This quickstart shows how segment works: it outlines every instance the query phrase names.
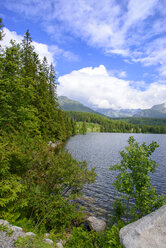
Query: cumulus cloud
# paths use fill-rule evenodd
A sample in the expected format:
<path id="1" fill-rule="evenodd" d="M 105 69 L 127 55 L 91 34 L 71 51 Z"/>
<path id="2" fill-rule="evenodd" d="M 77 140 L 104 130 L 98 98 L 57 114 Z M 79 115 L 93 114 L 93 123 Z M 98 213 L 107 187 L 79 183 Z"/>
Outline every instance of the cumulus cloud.
<path id="1" fill-rule="evenodd" d="M 155 82 L 150 85 L 145 87 L 143 91 L 139 88 L 135 88 L 135 84 L 138 82 L 133 82 L 116 77 L 109 74 L 104 65 L 99 65 L 101 66 L 95 68 L 89 67 L 81 69 L 77 71 L 73 71 L 69 74 L 67 74 L 58 78 L 60 85 L 58 85 L 58 95 L 64 95 L 72 99 L 79 100 L 83 103 L 91 107 L 106 108 L 112 108 L 116 109 L 123 108 L 148 108 L 160 102 L 165 102 L 166 96 L 166 85 L 157 83 Z M 142 86 L 145 86 L 143 81 L 141 81 Z M 140 81 L 138 84 L 140 85 Z"/>
<path id="2" fill-rule="evenodd" d="M 47 57 L 48 63 L 54 63 L 54 61 L 53 54 L 49 51 L 49 47 L 46 44 L 40 43 L 33 41 L 32 44 L 34 46 L 35 50 L 39 55 L 39 57 L 41 60 L 45 57 L 43 56 Z M 4 47 L 10 46 L 10 41 L 13 40 L 17 42 L 15 43 L 19 43 L 23 40 L 23 36 L 22 35 L 18 35 L 15 31 L 10 31 L 9 29 L 5 28 L 3 28 L 4 33 L 5 35 L 2 41 L 1 42 L 1 46 Z"/>
<path id="3" fill-rule="evenodd" d="M 33 41 L 32 44 L 34 46 L 35 50 L 39 55 L 39 59 L 42 60 L 45 56 L 47 59 L 49 64 L 53 63 L 54 65 L 56 64 L 55 55 L 57 59 L 60 56 L 62 56 L 69 61 L 77 61 L 78 59 L 78 57 L 76 55 L 69 51 L 66 51 L 62 49 L 55 45 L 53 46 L 49 46 L 46 44 L 41 43 Z M 23 40 L 23 36 L 22 35 L 18 35 L 15 31 L 10 31 L 9 29 L 5 28 L 3 28 L 4 33 L 5 35 L 2 41 L 1 42 L 1 46 L 4 47 L 10 46 L 10 41 L 13 40 L 17 42 L 15 43 L 19 43 Z"/>

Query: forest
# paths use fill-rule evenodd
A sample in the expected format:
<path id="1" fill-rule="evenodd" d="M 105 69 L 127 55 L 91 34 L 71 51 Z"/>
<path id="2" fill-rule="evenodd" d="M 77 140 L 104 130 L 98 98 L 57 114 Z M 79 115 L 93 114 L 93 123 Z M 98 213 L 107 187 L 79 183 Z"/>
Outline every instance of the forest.
<path id="1" fill-rule="evenodd" d="M 57 99 L 56 92 L 56 77 L 53 65 L 48 65 L 46 57 L 40 62 L 38 55 L 34 49 L 29 31 L 27 31 L 21 44 L 17 44 L 12 40 L 10 47 L 0 48 L 0 104 L 1 108 L 0 115 L 0 219 L 5 219 L 13 223 L 21 222 L 20 223 L 32 226 L 40 230 L 47 232 L 53 229 L 60 231 L 70 227 L 82 218 L 81 212 L 77 210 L 77 205 L 74 200 L 79 195 L 83 185 L 94 181 L 96 175 L 94 169 L 88 171 L 86 162 L 79 162 L 72 158 L 68 152 L 63 152 L 61 147 L 52 148 L 49 143 L 58 141 L 62 143 L 69 137 L 75 134 L 75 122 L 64 112 L 60 109 Z"/>
<path id="2" fill-rule="evenodd" d="M 99 124 L 100 126 L 100 132 L 111 132 L 130 133 L 166 133 L 166 126 L 162 125 L 148 125 L 141 124 L 145 122 L 141 121 L 138 124 L 134 122 L 133 124 L 132 122 L 132 118 L 128 120 L 131 120 L 131 122 L 128 122 L 126 118 L 122 119 L 121 118 L 117 120 L 111 119 L 97 114 L 91 113 L 80 112 L 72 111 L 66 111 L 67 114 L 76 122 L 82 122 Z M 149 120 L 148 124 L 151 122 Z"/>
<path id="3" fill-rule="evenodd" d="M 166 119 L 153 118 L 143 117 L 145 118 L 141 117 L 123 117 L 121 118 L 112 118 L 115 120 L 123 121 L 133 124 L 144 125 L 159 126 L 166 126 Z"/>

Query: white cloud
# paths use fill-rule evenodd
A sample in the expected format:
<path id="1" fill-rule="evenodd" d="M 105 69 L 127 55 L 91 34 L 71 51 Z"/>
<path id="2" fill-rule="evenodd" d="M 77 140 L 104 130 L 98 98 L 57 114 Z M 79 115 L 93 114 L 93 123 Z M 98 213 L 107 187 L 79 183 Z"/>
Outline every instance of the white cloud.
<path id="1" fill-rule="evenodd" d="M 114 52 L 118 51 L 119 55 L 122 50 L 122 56 L 125 49 L 129 44 L 128 39 L 133 45 L 132 38 L 130 31 L 133 27 L 137 29 L 135 32 L 142 30 L 142 25 L 148 25 L 148 21 L 146 24 L 146 19 L 154 15 L 157 8 L 159 8 L 158 0 L 125 0 L 127 1 L 109 0 L 97 1 L 81 0 L 77 1 L 73 0 L 68 1 L 64 0 L 48 0 L 47 2 L 43 0 L 40 1 L 36 0 L 27 0 L 29 1 L 18 0 L 17 2 L 13 1 L 8 1 L 6 5 L 8 8 L 24 14 L 30 18 L 42 18 L 44 26 L 47 30 L 49 34 L 57 34 L 57 25 L 63 34 L 68 32 L 82 38 L 92 45 L 98 46 L 105 49 L 109 49 Z M 146 31 L 150 32 L 151 27 Z M 140 38 L 143 34 L 140 34 Z"/>
<path id="2" fill-rule="evenodd" d="M 127 76 L 127 75 L 126 71 L 120 71 L 118 75 L 119 75 L 120 78 L 126 78 Z"/>
<path id="3" fill-rule="evenodd" d="M 95 68 L 89 67 L 81 69 L 77 71 L 73 71 L 69 74 L 59 77 L 58 94 L 60 95 L 64 95 L 72 99 L 78 100 L 86 105 L 91 106 L 95 106 L 101 108 L 148 108 L 152 106 L 161 102 L 165 102 L 166 96 L 166 85 L 157 83 L 155 82 L 148 86 L 142 81 L 141 84 L 145 88 L 143 92 L 139 87 L 135 88 L 138 82 L 131 82 L 126 80 L 120 79 L 114 76 L 110 76 L 104 65 L 99 65 L 101 66 Z M 140 81 L 138 84 L 140 85 Z"/>
<path id="4" fill-rule="evenodd" d="M 4 47 L 8 46 L 10 45 L 10 41 L 13 40 L 14 40 L 18 43 L 19 43 L 23 40 L 23 36 L 19 35 L 14 31 L 10 31 L 9 29 L 5 28 L 3 28 L 4 33 L 5 35 L 2 40 L 1 42 L 1 46 Z"/>
<path id="5" fill-rule="evenodd" d="M 136 62 L 140 62 L 145 66 L 152 66 L 150 65 L 158 66 L 158 70 L 160 75 L 162 76 L 166 76 L 166 41 L 166 37 L 161 37 L 163 38 L 159 38 L 153 41 L 149 44 L 144 47 L 144 52 L 138 53 L 139 54 L 134 54 L 133 61 Z"/>
<path id="6" fill-rule="evenodd" d="M 77 61 L 78 59 L 78 57 L 76 55 L 69 51 L 66 51 L 58 47 L 57 45 L 49 46 L 46 44 L 40 43 L 33 41 L 32 44 L 34 46 L 35 50 L 39 56 L 40 61 L 41 60 L 45 57 L 44 56 L 46 57 L 49 64 L 53 63 L 55 66 L 56 62 L 55 57 L 63 56 L 66 60 L 71 61 Z M 18 35 L 15 31 L 10 31 L 9 29 L 5 28 L 3 28 L 5 35 L 2 41 L 1 42 L 1 46 L 3 47 L 10 46 L 10 42 L 11 40 L 15 40 L 18 44 L 19 43 L 23 40 L 23 36 L 22 35 Z"/>
<path id="7" fill-rule="evenodd" d="M 77 61 L 79 60 L 78 56 L 73 53 L 69 51 L 65 51 L 64 49 L 60 48 L 56 45 L 53 45 L 49 46 L 49 49 L 52 53 L 54 55 L 57 57 L 63 56 L 66 60 L 71 61 Z"/>
<path id="8" fill-rule="evenodd" d="M 46 44 L 40 43 L 33 41 L 32 44 L 35 48 L 35 51 L 39 54 L 39 58 L 42 60 L 44 56 L 46 56 L 49 64 L 54 63 L 54 61 L 53 54 L 49 51 L 49 47 Z M 18 35 L 15 31 L 10 31 L 9 29 L 5 28 L 3 28 L 5 35 L 2 41 L 1 42 L 1 46 L 4 47 L 10 46 L 10 41 L 15 39 L 16 43 L 20 43 L 23 39 L 23 37 L 22 35 Z"/>
<path id="9" fill-rule="evenodd" d="M 50 35 L 57 38 L 60 42 L 65 39 L 68 41 L 71 37 L 75 36 L 80 38 L 92 46 L 102 48 L 106 54 L 114 54 L 132 58 L 134 63 L 140 61 L 143 65 L 148 66 L 152 65 L 152 62 L 148 64 L 148 59 L 153 61 L 154 58 L 160 75 L 165 75 L 165 62 L 163 66 L 160 62 L 161 57 L 157 55 L 157 46 L 152 57 L 149 51 L 151 47 L 151 43 L 156 42 L 158 36 L 165 36 L 166 28 L 165 0 L 125 0 L 121 1 L 115 0 L 104 0 L 100 1 L 90 0 L 72 0 L 68 1 L 64 0 L 16 0 L 18 1 L 10 0 L 5 2 L 5 6 L 11 10 L 26 15 L 26 17 L 40 20 L 41 24 L 48 33 Z M 73 55 L 67 53 L 66 57 L 73 57 Z M 136 53 L 140 53 L 139 57 Z M 162 53 L 162 48 L 159 52 Z M 64 52 L 61 53 L 65 56 Z"/>

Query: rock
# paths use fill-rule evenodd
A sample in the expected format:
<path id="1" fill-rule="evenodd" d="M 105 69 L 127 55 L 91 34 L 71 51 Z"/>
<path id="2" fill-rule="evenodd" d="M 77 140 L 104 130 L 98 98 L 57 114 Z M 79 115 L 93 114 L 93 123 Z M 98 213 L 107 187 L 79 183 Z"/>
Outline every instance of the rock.
<path id="1" fill-rule="evenodd" d="M 59 141 L 53 143 L 52 141 L 49 141 L 48 144 L 51 148 L 55 148 L 61 145 L 63 143 Z"/>
<path id="2" fill-rule="evenodd" d="M 50 234 L 49 233 L 45 233 L 44 236 L 46 238 L 48 238 Z"/>
<path id="3" fill-rule="evenodd" d="M 12 232 L 22 232 L 24 230 L 20 227 L 16 226 L 11 226 L 11 228 L 10 229 L 14 231 Z"/>
<path id="4" fill-rule="evenodd" d="M 63 248 L 63 247 L 62 243 L 58 242 L 59 243 L 56 243 L 57 248 Z"/>
<path id="5" fill-rule="evenodd" d="M 137 221 L 126 226 L 121 229 L 119 234 L 121 243 L 124 248 L 165 248 L 166 246 L 166 205 L 153 212 L 138 220 Z"/>
<path id="6" fill-rule="evenodd" d="M 94 231 L 99 232 L 105 229 L 106 225 L 106 222 L 105 221 L 92 216 L 91 216 L 87 218 L 87 222 L 91 230 L 96 230 Z"/>
<path id="7" fill-rule="evenodd" d="M 43 240 L 44 242 L 49 244 L 53 244 L 53 241 L 51 239 L 47 238 Z"/>
<path id="8" fill-rule="evenodd" d="M 28 232 L 24 234 L 26 235 L 24 236 L 35 236 L 37 235 L 32 232 Z"/>
<path id="9" fill-rule="evenodd" d="M 3 225 L 8 227 L 8 229 L 10 225 L 8 221 L 0 219 L 0 225 Z"/>

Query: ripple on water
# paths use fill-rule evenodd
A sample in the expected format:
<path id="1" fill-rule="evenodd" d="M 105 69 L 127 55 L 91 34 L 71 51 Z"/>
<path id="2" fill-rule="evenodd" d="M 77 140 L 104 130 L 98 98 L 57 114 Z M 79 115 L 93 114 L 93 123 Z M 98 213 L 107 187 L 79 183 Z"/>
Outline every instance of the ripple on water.
<path id="1" fill-rule="evenodd" d="M 96 199 L 95 203 L 92 203 L 92 207 L 101 208 L 109 212 L 112 210 L 112 204 L 118 196 L 118 194 L 112 185 L 116 175 L 116 172 L 109 170 L 109 167 L 114 164 L 119 163 L 121 159 L 119 153 L 127 145 L 127 141 L 131 134 L 113 133 L 89 133 L 85 135 L 78 135 L 73 137 L 69 139 L 65 147 L 72 155 L 75 158 L 80 161 L 86 160 L 88 164 L 88 168 L 96 167 L 97 177 L 95 183 L 89 185 L 85 185 L 84 190 L 85 195 L 89 197 L 93 197 Z M 153 141 L 157 141 L 160 146 L 152 155 L 152 159 L 154 159 L 159 165 L 155 173 L 151 175 L 153 187 L 155 186 L 159 194 L 163 193 L 166 197 L 166 155 L 165 151 L 166 143 L 166 134 L 132 134 L 136 140 L 140 143 L 145 142 L 148 144 Z"/>

